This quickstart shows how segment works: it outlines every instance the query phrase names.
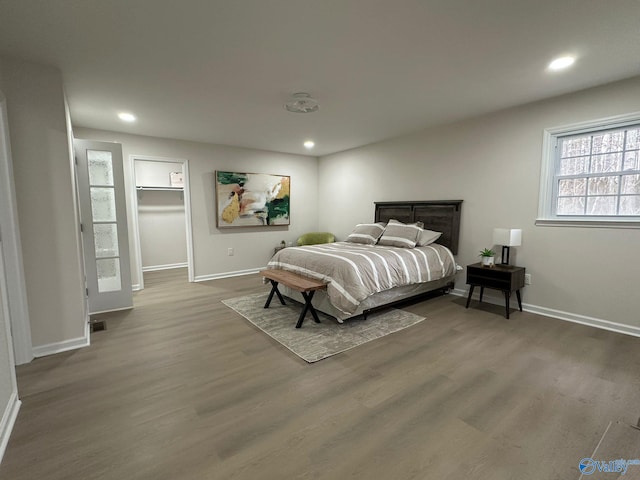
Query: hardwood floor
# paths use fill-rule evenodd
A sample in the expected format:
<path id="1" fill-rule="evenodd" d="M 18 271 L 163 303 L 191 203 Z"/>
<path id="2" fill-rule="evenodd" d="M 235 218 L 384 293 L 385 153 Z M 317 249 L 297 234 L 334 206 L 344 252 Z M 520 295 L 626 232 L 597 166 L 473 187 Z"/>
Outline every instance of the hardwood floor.
<path id="1" fill-rule="evenodd" d="M 578 461 L 591 455 L 611 420 L 635 424 L 640 414 L 640 339 L 516 311 L 506 320 L 501 306 L 484 305 L 466 310 L 463 297 L 445 296 L 404 307 L 428 318 L 418 325 L 313 364 L 306 364 L 219 301 L 268 288 L 257 274 L 189 285 L 183 269 L 145 274 L 145 290 L 135 294 L 135 310 L 104 315 L 108 330 L 93 333 L 90 347 L 36 360 L 17 369 L 20 396 L 23 404 L 0 469 L 1 479 L 157 479 L 546 479 L 578 479 Z"/>

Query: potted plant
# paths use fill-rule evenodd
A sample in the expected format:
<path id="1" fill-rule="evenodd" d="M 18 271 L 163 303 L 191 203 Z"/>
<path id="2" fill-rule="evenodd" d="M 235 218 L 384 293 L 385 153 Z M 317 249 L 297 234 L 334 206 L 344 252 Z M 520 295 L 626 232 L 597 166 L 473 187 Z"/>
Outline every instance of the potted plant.
<path id="1" fill-rule="evenodd" d="M 493 250 L 485 248 L 485 249 L 481 250 L 479 256 L 480 256 L 482 261 L 482 265 L 488 267 L 493 267 L 495 264 L 495 253 Z"/>

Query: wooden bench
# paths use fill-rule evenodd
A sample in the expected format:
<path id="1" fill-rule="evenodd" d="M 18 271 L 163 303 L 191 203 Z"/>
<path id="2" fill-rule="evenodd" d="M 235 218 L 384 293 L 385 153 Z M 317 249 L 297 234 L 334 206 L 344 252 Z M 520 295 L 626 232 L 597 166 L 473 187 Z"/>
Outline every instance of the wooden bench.
<path id="1" fill-rule="evenodd" d="M 305 318 L 306 314 L 310 311 L 316 323 L 320 323 L 317 313 L 311 302 L 316 290 L 326 289 L 327 283 L 300 275 L 293 272 L 282 270 L 262 270 L 261 275 L 271 281 L 272 289 L 263 308 L 268 308 L 275 293 L 278 297 L 282 305 L 285 305 L 284 299 L 278 289 L 278 284 L 281 283 L 286 286 L 301 293 L 305 301 L 304 306 L 297 322 L 295 328 L 300 328 Z"/>

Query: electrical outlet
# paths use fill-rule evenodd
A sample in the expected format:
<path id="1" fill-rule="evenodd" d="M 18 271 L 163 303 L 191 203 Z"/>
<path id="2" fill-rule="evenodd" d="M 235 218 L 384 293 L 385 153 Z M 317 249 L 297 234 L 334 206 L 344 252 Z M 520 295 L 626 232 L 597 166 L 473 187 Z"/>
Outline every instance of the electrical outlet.
<path id="1" fill-rule="evenodd" d="M 234 254 L 234 249 L 232 248 L 228 248 L 228 256 L 233 256 Z"/>
<path id="2" fill-rule="evenodd" d="M 531 285 L 532 281 L 532 279 L 531 274 L 525 274 L 524 279 L 525 286 L 526 285 Z"/>

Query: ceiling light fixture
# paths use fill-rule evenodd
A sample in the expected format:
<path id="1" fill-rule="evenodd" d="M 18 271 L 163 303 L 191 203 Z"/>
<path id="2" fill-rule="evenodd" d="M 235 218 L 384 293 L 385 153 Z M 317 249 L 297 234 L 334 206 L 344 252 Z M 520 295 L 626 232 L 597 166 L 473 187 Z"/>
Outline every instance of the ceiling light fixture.
<path id="1" fill-rule="evenodd" d="M 303 143 L 305 144 L 303 144 L 306 149 L 311 149 L 315 146 L 315 142 L 311 141 L 312 140 L 308 140 Z"/>
<path id="2" fill-rule="evenodd" d="M 547 68 L 551 71 L 559 71 L 567 68 L 574 64 L 576 59 L 572 56 L 562 56 L 564 57 L 559 57 L 550 62 Z"/>
<path id="3" fill-rule="evenodd" d="M 302 93 L 294 93 L 291 98 L 284 106 L 287 111 L 295 113 L 311 113 L 315 112 L 319 109 L 319 105 L 317 100 L 313 99 L 310 94 L 301 92 Z"/>
<path id="4" fill-rule="evenodd" d="M 129 122 L 133 122 L 137 119 L 136 118 L 133 114 L 125 112 L 122 112 L 118 114 L 118 116 L 122 121 Z"/>

